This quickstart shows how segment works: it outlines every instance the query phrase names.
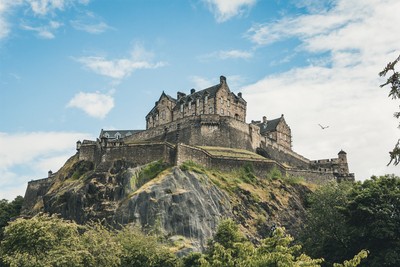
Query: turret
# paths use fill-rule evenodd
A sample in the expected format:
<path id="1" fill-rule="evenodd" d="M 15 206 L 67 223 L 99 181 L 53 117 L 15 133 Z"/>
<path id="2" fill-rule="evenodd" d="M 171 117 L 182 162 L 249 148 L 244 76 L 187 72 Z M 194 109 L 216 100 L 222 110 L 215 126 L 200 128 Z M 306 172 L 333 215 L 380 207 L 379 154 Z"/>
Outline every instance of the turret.
<path id="1" fill-rule="evenodd" d="M 339 166 L 339 173 L 342 174 L 348 174 L 349 172 L 349 170 L 347 160 L 347 153 L 345 151 L 341 150 L 338 154 Z"/>

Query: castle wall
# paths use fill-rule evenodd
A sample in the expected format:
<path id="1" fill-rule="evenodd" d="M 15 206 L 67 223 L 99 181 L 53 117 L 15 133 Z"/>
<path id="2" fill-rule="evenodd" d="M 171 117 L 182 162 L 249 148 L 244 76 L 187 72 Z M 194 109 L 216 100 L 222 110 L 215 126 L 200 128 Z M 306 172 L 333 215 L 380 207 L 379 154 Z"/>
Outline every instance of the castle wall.
<path id="1" fill-rule="evenodd" d="M 337 181 L 335 175 L 331 172 L 319 172 L 321 171 L 304 170 L 292 169 L 287 171 L 287 175 L 294 177 L 302 177 L 308 182 L 309 182 L 317 184 L 326 184 L 333 181 Z"/>
<path id="2" fill-rule="evenodd" d="M 118 143 L 107 143 L 107 146 L 103 148 L 102 157 L 101 161 L 111 161 L 122 158 L 130 161 L 138 165 L 143 165 L 153 161 L 162 160 L 172 165 L 175 164 L 175 150 L 174 146 L 166 143 L 137 144 L 121 145 L 115 145 Z"/>
<path id="3" fill-rule="evenodd" d="M 264 138 L 264 140 L 260 143 L 262 143 L 261 147 L 257 149 L 257 153 L 267 158 L 280 162 L 289 166 L 292 168 L 308 169 L 311 161 L 289 149 L 269 140 L 268 138 Z"/>
<path id="4" fill-rule="evenodd" d="M 265 159 L 266 160 L 248 159 L 240 159 L 229 157 L 224 157 L 220 156 L 216 157 L 212 155 L 206 151 L 200 148 L 188 146 L 184 144 L 177 144 L 177 160 L 176 165 L 180 165 L 186 161 L 192 161 L 208 168 L 215 168 L 219 169 L 223 171 L 230 171 L 234 170 L 239 169 L 247 164 L 252 164 L 255 174 L 260 177 L 265 177 L 267 173 L 271 171 L 274 167 L 281 171 L 284 175 L 286 173 L 286 169 L 280 164 L 274 161 Z"/>
<path id="5" fill-rule="evenodd" d="M 41 207 L 36 207 L 33 205 L 43 204 L 43 200 L 42 199 L 49 189 L 53 181 L 53 177 L 49 177 L 47 178 L 37 180 L 33 180 L 29 182 L 25 193 L 23 206 L 22 209 L 22 214 L 30 214 L 33 210 L 34 208 L 37 209 Z"/>
<path id="6" fill-rule="evenodd" d="M 230 117 L 215 115 L 203 115 L 197 116 L 192 116 L 175 121 L 165 126 L 159 126 L 140 132 L 128 137 L 124 141 L 127 143 L 132 143 L 146 141 L 166 141 L 172 143 L 183 143 L 191 145 L 208 146 L 219 146 L 246 149 L 252 151 L 258 146 L 260 138 L 258 131 L 254 127 Z M 250 128 L 253 129 L 251 135 L 250 132 Z"/>

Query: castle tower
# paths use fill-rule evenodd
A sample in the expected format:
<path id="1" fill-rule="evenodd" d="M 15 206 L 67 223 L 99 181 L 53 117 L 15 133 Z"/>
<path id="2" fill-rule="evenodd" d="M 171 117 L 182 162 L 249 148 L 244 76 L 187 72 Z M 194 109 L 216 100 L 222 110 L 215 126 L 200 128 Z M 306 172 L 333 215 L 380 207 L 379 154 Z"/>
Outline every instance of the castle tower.
<path id="1" fill-rule="evenodd" d="M 338 160 L 339 174 L 348 174 L 349 172 L 349 170 L 347 160 L 347 153 L 345 151 L 341 150 L 338 154 Z"/>

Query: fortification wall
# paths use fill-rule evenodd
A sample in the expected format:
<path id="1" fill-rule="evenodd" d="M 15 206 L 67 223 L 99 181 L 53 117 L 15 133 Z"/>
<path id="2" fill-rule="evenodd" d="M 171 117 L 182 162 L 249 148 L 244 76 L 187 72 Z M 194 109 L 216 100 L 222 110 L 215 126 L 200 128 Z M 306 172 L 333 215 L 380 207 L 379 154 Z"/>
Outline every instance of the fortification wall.
<path id="1" fill-rule="evenodd" d="M 125 159 L 132 162 L 137 165 L 143 165 L 153 161 L 162 160 L 166 162 L 171 164 L 175 164 L 175 148 L 173 145 L 166 143 L 159 143 L 137 144 L 128 144 L 116 143 L 108 142 L 106 147 L 102 148 L 102 153 L 101 162 L 112 161 L 116 159 Z"/>
<path id="2" fill-rule="evenodd" d="M 261 147 L 257 149 L 257 153 L 267 158 L 272 159 L 279 162 L 287 165 L 293 168 L 304 169 L 308 169 L 310 165 L 310 160 L 300 155 L 295 152 L 265 138 L 261 143 Z"/>
<path id="3" fill-rule="evenodd" d="M 239 121 L 233 118 L 226 116 L 204 114 L 199 116 L 193 116 L 180 119 L 165 125 L 152 128 L 146 131 L 135 134 L 125 139 L 125 142 L 132 143 L 146 141 L 164 141 L 172 143 L 183 143 L 191 145 L 208 146 L 217 146 L 246 149 L 252 151 L 258 146 L 250 135 L 250 126 L 244 122 Z M 253 136 L 257 134 L 257 129 L 253 131 Z"/>
<path id="4" fill-rule="evenodd" d="M 34 205 L 38 203 L 40 204 L 38 205 L 43 204 L 42 199 L 49 189 L 54 179 L 54 176 L 46 178 L 43 179 L 33 180 L 29 182 L 26 190 L 24 198 L 24 202 L 22 208 L 21 214 L 25 214 L 28 215 L 32 212 L 34 208 L 36 209 L 41 207 L 34 207 Z"/>
<path id="5" fill-rule="evenodd" d="M 308 170 L 291 169 L 287 171 L 287 175 L 295 177 L 302 177 L 308 182 L 314 183 L 317 184 L 326 184 L 333 181 L 336 181 L 336 178 L 333 172 L 323 172 Z"/>
<path id="6" fill-rule="evenodd" d="M 180 165 L 184 162 L 189 160 L 208 168 L 214 168 L 219 169 L 223 171 L 231 171 L 237 169 L 239 169 L 247 164 L 251 164 L 253 166 L 255 174 L 260 177 L 265 177 L 267 173 L 273 169 L 274 167 L 280 170 L 284 174 L 286 173 L 286 169 L 280 164 L 274 161 L 266 159 L 265 160 L 249 159 L 241 159 L 229 157 L 215 156 L 200 148 L 190 146 L 183 144 L 177 144 L 177 160 L 176 165 Z"/>

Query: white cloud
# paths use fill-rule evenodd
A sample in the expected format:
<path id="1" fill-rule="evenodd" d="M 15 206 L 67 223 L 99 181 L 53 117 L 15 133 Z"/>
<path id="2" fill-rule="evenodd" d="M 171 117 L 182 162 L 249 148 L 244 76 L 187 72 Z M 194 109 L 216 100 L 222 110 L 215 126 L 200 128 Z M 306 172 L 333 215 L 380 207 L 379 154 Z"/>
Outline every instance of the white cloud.
<path id="1" fill-rule="evenodd" d="M 73 27 L 77 30 L 84 31 L 93 34 L 99 34 L 104 32 L 108 30 L 113 28 L 106 24 L 108 23 L 103 22 L 102 19 L 91 12 L 87 12 L 84 16 L 82 16 L 75 20 L 71 20 L 70 22 Z"/>
<path id="2" fill-rule="evenodd" d="M 199 57 L 201 61 L 202 60 L 206 60 L 217 59 L 223 60 L 230 59 L 248 59 L 253 57 L 253 52 L 246 51 L 240 50 L 222 50 L 220 51 L 219 51 L 204 55 Z"/>
<path id="3" fill-rule="evenodd" d="M 71 21 L 71 25 L 76 29 L 78 30 L 87 32 L 93 34 L 98 34 L 102 33 L 107 30 L 111 28 L 107 24 L 103 22 L 99 22 L 95 24 L 87 24 L 84 22 L 77 20 L 73 20 L 75 21 Z"/>
<path id="4" fill-rule="evenodd" d="M 29 19 L 32 17 L 36 18 L 38 15 L 41 19 L 50 21 L 44 26 L 34 27 L 27 25 L 22 26 L 23 29 L 37 32 L 39 37 L 47 39 L 51 39 L 54 38 L 54 30 L 61 26 L 62 23 L 57 26 L 53 24 L 57 12 L 62 12 L 73 6 L 82 5 L 87 5 L 90 0 L 0 0 L 0 40 L 6 38 L 10 34 L 12 26 L 7 17 L 14 11 L 20 9 L 24 9 L 22 20 Z"/>
<path id="5" fill-rule="evenodd" d="M 253 6 L 256 2 L 256 0 L 204 0 L 208 5 L 210 11 L 214 13 L 215 18 L 219 23 L 224 22 L 232 18 L 233 17 L 242 15 L 244 13 Z"/>
<path id="6" fill-rule="evenodd" d="M 216 83 L 211 80 L 203 77 L 197 76 L 193 75 L 195 76 L 190 76 L 189 79 L 193 85 L 194 88 L 199 90 L 207 88 L 215 84 Z"/>
<path id="7" fill-rule="evenodd" d="M 56 21 L 50 21 L 48 25 L 34 27 L 27 25 L 21 25 L 21 28 L 25 30 L 37 32 L 38 37 L 45 39 L 51 39 L 55 38 L 54 32 L 60 27 L 62 26 L 62 24 Z"/>
<path id="8" fill-rule="evenodd" d="M 41 15 L 45 15 L 49 12 L 52 12 L 56 10 L 63 10 L 66 4 L 66 0 L 27 0 L 27 2 L 30 6 L 32 10 L 35 14 Z"/>
<path id="9" fill-rule="evenodd" d="M 109 113 L 114 106 L 114 100 L 112 96 L 99 93 L 100 92 L 90 93 L 79 92 L 71 99 L 67 105 L 67 107 L 74 107 L 82 110 L 88 114 L 89 116 L 102 119 Z"/>
<path id="10" fill-rule="evenodd" d="M 10 200 L 14 199 L 17 195 L 24 195 L 28 180 L 46 177 L 49 170 L 57 171 L 65 162 L 68 158 L 74 154 L 75 146 L 77 140 L 90 139 L 94 138 L 85 133 L 53 132 L 10 133 L 9 133 L 0 133 L 0 145 L 2 148 L 0 151 L 0 178 L 0 199 L 5 198 Z"/>
<path id="11" fill-rule="evenodd" d="M 136 70 L 141 69 L 153 69 L 165 66 L 167 64 L 164 62 L 151 62 L 153 55 L 151 52 L 149 52 L 139 45 L 136 45 L 131 53 L 131 56 L 127 58 L 116 59 L 112 60 L 108 60 L 103 57 L 95 56 L 84 57 L 76 58 L 77 61 L 81 63 L 87 68 L 98 74 L 110 77 L 116 79 L 121 79 L 126 77 Z"/>
<path id="12" fill-rule="evenodd" d="M 395 173 L 400 174 L 400 169 L 386 166 L 389 160 L 388 153 L 393 147 L 399 136 L 397 122 L 392 115 L 398 108 L 398 103 L 388 98 L 388 88 L 380 89 L 381 80 L 378 75 L 388 61 L 394 60 L 400 52 L 400 36 L 396 34 L 400 19 L 393 10 L 399 10 L 400 2 L 396 0 L 379 1 L 375 0 L 355 1 L 339 0 L 334 2 L 330 9 L 289 18 L 284 18 L 276 22 L 257 26 L 249 30 L 251 40 L 258 45 L 266 45 L 287 38 L 297 38 L 301 43 L 297 51 L 310 58 L 311 65 L 296 68 L 284 73 L 268 76 L 253 84 L 243 88 L 245 98 L 248 102 L 248 111 L 249 119 L 260 119 L 263 114 L 272 119 L 283 113 L 292 130 L 295 150 L 312 159 L 335 157 L 337 152 L 342 148 L 347 152 L 351 170 L 355 172 L 358 179 L 365 179 L 374 174 Z M 329 129 L 321 130 L 317 124 L 330 125 Z M 321 59 L 319 56 L 323 57 L 322 64 L 316 63 Z"/>

